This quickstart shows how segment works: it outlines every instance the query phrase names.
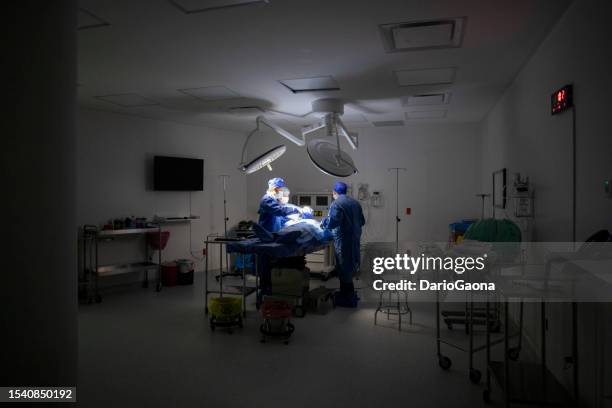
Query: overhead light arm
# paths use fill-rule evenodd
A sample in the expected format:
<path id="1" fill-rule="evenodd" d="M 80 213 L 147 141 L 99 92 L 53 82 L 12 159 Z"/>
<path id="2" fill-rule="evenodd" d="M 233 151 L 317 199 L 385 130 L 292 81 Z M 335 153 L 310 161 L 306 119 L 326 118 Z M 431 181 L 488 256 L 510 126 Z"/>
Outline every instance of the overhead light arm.
<path id="1" fill-rule="evenodd" d="M 358 141 L 358 134 L 348 131 L 348 130 L 342 121 L 340 117 L 336 113 L 335 118 L 336 126 L 340 134 L 345 137 L 350 146 L 355 150 L 357 149 L 359 144 Z"/>
<path id="2" fill-rule="evenodd" d="M 295 136 L 289 132 L 275 124 L 271 122 L 263 116 L 261 115 L 256 118 L 257 124 L 257 129 L 259 128 L 259 124 L 262 123 L 270 128 L 280 135 L 284 137 L 292 142 L 297 145 L 301 147 L 305 146 L 305 141 L 303 135 L 301 139 Z"/>
<path id="3" fill-rule="evenodd" d="M 303 127 L 301 132 L 303 137 L 310 133 L 325 127 L 326 125 L 324 121 L 320 121 L 320 122 L 310 125 L 306 126 Z"/>

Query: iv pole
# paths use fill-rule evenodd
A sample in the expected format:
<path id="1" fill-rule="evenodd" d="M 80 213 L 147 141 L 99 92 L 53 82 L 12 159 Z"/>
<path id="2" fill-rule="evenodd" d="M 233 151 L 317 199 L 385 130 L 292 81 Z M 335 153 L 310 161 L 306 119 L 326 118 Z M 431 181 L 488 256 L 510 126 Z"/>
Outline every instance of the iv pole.
<path id="1" fill-rule="evenodd" d="M 396 232 L 395 247 L 396 253 L 399 253 L 399 223 L 401 220 L 399 217 L 399 170 L 406 171 L 408 170 L 405 168 L 401 168 L 398 167 L 394 168 L 389 168 L 388 171 L 395 171 L 396 175 L 396 218 L 395 222 L 396 228 Z"/>
<path id="2" fill-rule="evenodd" d="M 218 175 L 222 179 L 223 187 L 223 202 L 224 224 L 224 238 L 227 238 L 227 223 L 229 219 L 227 216 L 227 202 L 226 198 L 227 180 L 230 176 L 225 174 Z M 227 271 L 229 274 L 229 257 L 226 251 L 226 263 Z M 221 269 L 220 273 L 223 274 L 223 268 L 221 265 Z M 222 266 L 222 261 L 221 264 Z"/>

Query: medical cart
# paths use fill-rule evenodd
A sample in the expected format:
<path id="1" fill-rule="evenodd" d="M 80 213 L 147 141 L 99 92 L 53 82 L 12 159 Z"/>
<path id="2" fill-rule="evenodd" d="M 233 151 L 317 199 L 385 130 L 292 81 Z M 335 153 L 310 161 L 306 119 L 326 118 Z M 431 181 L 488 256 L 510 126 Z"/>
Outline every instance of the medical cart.
<path id="1" fill-rule="evenodd" d="M 507 280 L 505 285 L 501 280 L 497 282 L 499 290 L 504 298 L 503 305 L 504 338 L 503 361 L 494 361 L 491 357 L 491 346 L 496 343 L 491 341 L 490 329 L 487 324 L 486 359 L 487 363 L 486 388 L 483 392 L 483 400 L 488 403 L 491 399 L 492 378 L 494 378 L 502 390 L 506 408 L 510 403 L 529 404 L 544 406 L 574 406 L 575 401 L 563 386 L 550 371 L 547 367 L 546 350 L 546 305 L 544 300 L 540 298 L 542 294 L 541 291 L 531 289 L 527 286 L 518 286 Z M 509 301 L 512 297 L 520 300 L 531 299 L 539 302 L 540 308 L 540 362 L 513 361 L 517 360 L 512 353 L 513 349 L 510 345 L 510 336 Z M 576 368 L 577 314 L 575 302 L 572 306 L 572 362 Z M 487 298 L 486 309 L 489 313 L 491 302 Z"/>
<path id="2" fill-rule="evenodd" d="M 110 276 L 138 272 L 144 272 L 142 288 L 148 287 L 148 270 L 157 270 L 156 292 L 162 289 L 161 278 L 162 250 L 165 244 L 160 224 L 149 224 L 144 228 L 134 228 L 110 230 L 100 230 L 97 226 L 87 225 L 83 227 L 83 277 L 79 284 L 85 293 L 85 297 L 88 303 L 100 303 L 102 299 L 99 290 L 99 279 Z M 143 236 L 150 239 L 145 239 L 145 257 L 143 261 L 118 263 L 105 265 L 99 265 L 99 259 L 100 243 L 137 236 Z M 149 259 L 149 246 L 158 251 L 156 263 Z"/>
<path id="3" fill-rule="evenodd" d="M 219 290 L 213 290 L 209 289 L 208 280 L 209 274 L 210 252 L 213 247 L 218 246 L 219 254 L 219 271 L 223 271 L 224 265 L 224 259 L 228 260 L 227 253 L 227 245 L 240 240 L 236 238 L 218 237 L 208 236 L 204 242 L 205 246 L 205 270 L 204 281 L 205 313 L 209 315 L 209 301 L 208 303 L 209 294 L 218 294 L 221 298 L 226 295 L 240 296 L 242 301 L 242 315 L 246 317 L 246 298 L 251 294 L 256 292 L 259 285 L 259 279 L 257 273 L 255 273 L 256 279 L 256 287 L 248 287 L 246 284 L 246 268 L 243 267 L 241 272 L 242 282 L 242 286 L 234 286 L 224 287 L 224 276 L 225 274 L 221 273 L 218 280 L 219 284 Z M 257 264 L 255 259 L 255 271 Z"/>

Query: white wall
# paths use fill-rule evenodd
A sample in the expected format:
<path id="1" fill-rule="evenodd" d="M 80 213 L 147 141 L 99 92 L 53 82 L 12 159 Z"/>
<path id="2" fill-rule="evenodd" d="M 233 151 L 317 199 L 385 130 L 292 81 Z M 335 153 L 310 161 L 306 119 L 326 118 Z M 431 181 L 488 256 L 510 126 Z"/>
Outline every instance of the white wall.
<path id="1" fill-rule="evenodd" d="M 606 228 L 612 231 L 612 200 L 605 196 L 602 181 L 612 177 L 612 138 L 610 134 L 610 114 L 606 111 L 612 87 L 608 79 L 612 64 L 609 41 L 612 30 L 607 20 L 610 10 L 610 3 L 606 1 L 578 1 L 573 3 L 485 119 L 482 128 L 482 149 L 483 157 L 481 177 L 483 190 L 491 191 L 491 171 L 507 166 L 509 173 L 519 172 L 529 176 L 535 187 L 536 209 L 534 224 L 534 239 L 538 241 L 570 241 L 572 237 L 572 112 L 550 116 L 550 94 L 567 83 L 574 83 L 576 111 L 577 161 L 577 240 L 582 241 L 598 229 Z M 609 356 L 602 355 L 597 336 L 596 306 L 587 304 L 579 304 L 579 354 L 580 386 L 583 400 L 590 406 L 601 406 L 603 394 L 610 393 L 610 377 L 595 376 L 611 363 Z M 557 376 L 570 386 L 571 370 L 564 369 L 563 358 L 571 353 L 570 319 L 571 305 L 557 304 L 549 306 L 548 355 L 551 367 Z M 532 343 L 539 347 L 538 308 L 527 307 L 527 333 Z M 609 315 L 600 315 L 600 319 L 609 319 Z"/>
<path id="2" fill-rule="evenodd" d="M 366 208 L 367 225 L 364 239 L 370 241 L 382 241 L 391 242 L 395 240 L 395 174 L 388 171 L 388 167 L 405 167 L 408 171 L 400 173 L 400 241 L 438 240 L 445 241 L 448 237 L 448 224 L 463 218 L 478 217 L 480 213 L 480 204 L 475 194 L 480 192 L 477 180 L 479 129 L 477 124 L 453 123 L 429 124 L 423 123 L 404 127 L 359 129 L 360 145 L 358 151 L 353 151 L 347 146 L 343 147 L 352 155 L 359 173 L 344 180 L 353 186 L 355 196 L 359 183 L 369 183 L 369 191 L 382 191 L 386 204 L 382 209 Z M 258 203 L 266 188 L 268 179 L 275 176 L 283 177 L 292 191 L 318 191 L 331 190 L 336 179 L 321 172 L 310 162 L 305 148 L 300 148 L 269 132 L 255 135 L 248 152 L 253 155 L 277 144 L 286 143 L 288 152 L 273 164 L 273 172 L 263 170 L 248 177 L 248 215 L 256 218 Z M 412 208 L 412 215 L 406 216 L 404 212 L 407 207 Z"/>
<path id="3" fill-rule="evenodd" d="M 220 174 L 229 174 L 227 197 L 229 226 L 245 217 L 245 179 L 236 170 L 238 157 L 243 140 L 242 135 L 227 131 L 147 119 L 119 114 L 80 109 L 78 113 L 77 135 L 78 205 L 77 220 L 79 225 L 88 224 L 99 225 L 110 219 L 131 216 L 151 217 L 155 214 L 165 216 L 190 216 L 189 192 L 151 191 L 149 187 L 151 166 L 150 158 L 155 155 L 185 156 L 204 159 L 204 191 L 191 193 L 191 213 L 198 215 L 202 218 L 192 222 L 191 232 L 187 223 L 164 227 L 172 233 L 163 259 L 190 258 L 190 235 L 192 240 L 192 250 L 197 256 L 202 254 L 202 242 L 208 233 L 223 232 L 223 201 Z M 113 250 L 101 252 L 101 262 L 115 262 L 111 255 L 127 260 L 137 260 L 143 247 L 137 242 L 133 245 L 114 245 Z"/>
<path id="4" fill-rule="evenodd" d="M 612 177 L 612 141 L 609 116 L 607 109 L 612 86 L 608 80 L 612 62 L 609 41 L 611 30 L 603 10 L 611 8 L 607 1 L 575 1 L 483 122 L 483 168 L 482 175 L 483 189 L 491 190 L 491 171 L 507 166 L 510 173 L 518 172 L 529 176 L 534 184 L 536 195 L 535 239 L 542 241 L 571 241 L 572 153 L 572 115 L 570 111 L 554 116 L 550 116 L 550 94 L 567 83 L 574 83 L 577 124 L 577 240 L 581 241 L 597 230 L 603 228 L 612 229 L 612 219 L 609 215 L 612 202 L 603 192 L 603 181 Z"/>

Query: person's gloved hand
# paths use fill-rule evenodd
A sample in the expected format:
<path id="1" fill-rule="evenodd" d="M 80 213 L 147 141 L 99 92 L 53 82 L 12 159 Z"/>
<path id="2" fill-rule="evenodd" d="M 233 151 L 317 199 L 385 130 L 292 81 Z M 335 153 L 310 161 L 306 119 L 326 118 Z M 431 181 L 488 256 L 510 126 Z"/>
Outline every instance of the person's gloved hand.
<path id="1" fill-rule="evenodd" d="M 313 209 L 307 206 L 305 206 L 301 208 L 301 210 L 302 218 L 307 219 L 312 219 L 313 217 Z"/>
<path id="2" fill-rule="evenodd" d="M 321 227 L 325 229 L 326 229 L 329 222 L 329 218 L 327 216 L 323 218 L 321 222 Z"/>

